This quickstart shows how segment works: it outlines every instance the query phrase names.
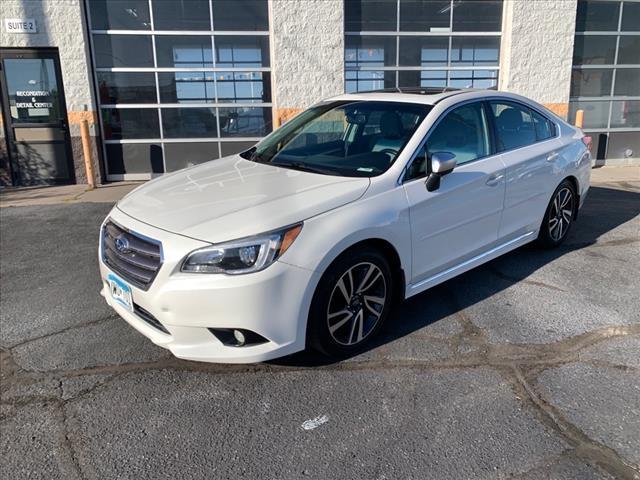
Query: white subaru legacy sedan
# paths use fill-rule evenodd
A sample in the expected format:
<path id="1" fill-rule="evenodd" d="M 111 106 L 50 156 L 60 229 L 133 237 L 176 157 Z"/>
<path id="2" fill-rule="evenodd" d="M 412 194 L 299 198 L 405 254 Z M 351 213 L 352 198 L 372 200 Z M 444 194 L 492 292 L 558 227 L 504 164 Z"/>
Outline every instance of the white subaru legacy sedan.
<path id="1" fill-rule="evenodd" d="M 193 167 L 150 181 L 123 198 L 103 221 L 100 239 L 100 268 L 106 302 L 138 331 L 179 358 L 212 362 L 260 362 L 311 347 L 329 356 L 342 357 L 361 351 L 389 317 L 394 304 L 534 240 L 546 247 L 558 246 L 566 238 L 589 189 L 591 161 L 584 134 L 532 100 L 514 94 L 476 90 L 402 91 L 342 95 L 319 103 L 285 124 L 248 151 Z"/>

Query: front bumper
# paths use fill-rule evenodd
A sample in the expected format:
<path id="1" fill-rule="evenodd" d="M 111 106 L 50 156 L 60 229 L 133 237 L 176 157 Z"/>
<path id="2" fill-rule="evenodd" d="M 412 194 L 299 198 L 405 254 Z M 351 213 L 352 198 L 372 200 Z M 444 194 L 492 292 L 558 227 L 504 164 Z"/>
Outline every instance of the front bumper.
<path id="1" fill-rule="evenodd" d="M 180 264 L 186 253 L 208 244 L 164 231 L 137 221 L 115 208 L 109 216 L 119 224 L 135 232 L 162 242 L 164 257 L 163 264 L 150 287 L 145 291 L 130 284 L 134 304 L 141 307 L 155 317 L 169 333 L 165 333 L 146 322 L 142 318 L 111 299 L 106 279 L 111 272 L 120 277 L 100 260 L 100 269 L 103 285 L 101 293 L 109 305 L 133 327 L 156 344 L 171 351 L 176 357 L 199 361 L 227 363 L 246 363 L 259 362 L 290 354 L 304 349 L 307 316 L 311 300 L 318 278 L 315 272 L 277 261 L 266 269 L 252 274 L 232 276 L 216 274 L 183 273 L 179 271 Z M 207 328 L 247 329 L 262 336 L 268 341 L 257 345 L 239 347 L 224 345 Z"/>

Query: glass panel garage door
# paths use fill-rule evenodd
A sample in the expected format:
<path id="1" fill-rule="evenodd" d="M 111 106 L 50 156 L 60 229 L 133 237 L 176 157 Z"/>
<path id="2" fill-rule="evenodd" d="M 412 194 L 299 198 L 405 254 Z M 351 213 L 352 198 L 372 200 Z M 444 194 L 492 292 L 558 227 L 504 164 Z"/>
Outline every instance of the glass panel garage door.
<path id="1" fill-rule="evenodd" d="M 351 92 L 400 87 L 468 87 L 487 88 L 497 86 L 503 5 L 502 0 L 345 0 L 345 92 Z"/>
<path id="2" fill-rule="evenodd" d="M 267 0 L 181 0 L 168 2 L 164 0 L 86 0 L 91 32 L 96 88 L 98 93 L 108 180 L 144 179 L 247 149 L 272 130 L 271 76 L 270 72 Z"/>
<path id="3" fill-rule="evenodd" d="M 640 157 L 640 0 L 579 0 L 577 8 L 576 32 L 574 48 L 569 120 L 574 122 L 577 110 L 584 110 L 584 131 L 591 134 L 593 139 L 592 154 L 597 160 L 629 161 Z"/>

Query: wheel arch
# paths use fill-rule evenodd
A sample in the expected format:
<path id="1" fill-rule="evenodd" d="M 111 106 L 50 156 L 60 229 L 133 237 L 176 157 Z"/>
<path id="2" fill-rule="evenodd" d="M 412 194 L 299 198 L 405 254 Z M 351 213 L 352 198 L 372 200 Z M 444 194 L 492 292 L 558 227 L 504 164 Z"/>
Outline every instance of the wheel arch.
<path id="1" fill-rule="evenodd" d="M 406 278 L 401 259 L 396 247 L 390 241 L 380 238 L 368 238 L 357 242 L 352 245 L 339 254 L 331 263 L 332 264 L 339 258 L 350 251 L 360 249 L 366 247 L 372 248 L 381 252 L 388 261 L 392 271 L 394 283 L 393 301 L 401 301 L 405 299 Z"/>
<path id="2" fill-rule="evenodd" d="M 382 253 L 389 263 L 393 276 L 394 284 L 393 301 L 404 301 L 406 290 L 406 273 L 398 250 L 390 240 L 375 236 L 366 238 L 354 239 L 346 245 L 342 245 L 337 249 L 321 263 L 320 275 L 313 289 L 315 291 L 322 280 L 322 278 L 329 268 L 344 256 L 349 254 L 349 252 L 368 247 L 376 250 Z"/>
<path id="3" fill-rule="evenodd" d="M 573 220 L 577 220 L 580 202 L 580 185 L 578 179 L 573 175 L 569 175 L 564 177 L 560 184 L 566 180 L 570 182 L 573 186 L 575 191 L 576 197 L 576 202 L 574 208 L 573 216 Z"/>

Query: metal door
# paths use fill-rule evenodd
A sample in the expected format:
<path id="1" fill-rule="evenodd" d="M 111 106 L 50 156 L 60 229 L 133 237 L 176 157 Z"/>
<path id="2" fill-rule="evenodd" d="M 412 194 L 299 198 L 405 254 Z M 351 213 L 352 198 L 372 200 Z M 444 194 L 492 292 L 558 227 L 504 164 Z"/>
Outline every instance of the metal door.
<path id="1" fill-rule="evenodd" d="M 57 49 L 47 48 L 36 49 L 0 49 L 0 66 L 2 70 L 2 107 L 9 154 L 9 168 L 13 185 L 39 185 L 73 183 L 75 179 L 67 119 L 66 106 Z"/>

